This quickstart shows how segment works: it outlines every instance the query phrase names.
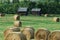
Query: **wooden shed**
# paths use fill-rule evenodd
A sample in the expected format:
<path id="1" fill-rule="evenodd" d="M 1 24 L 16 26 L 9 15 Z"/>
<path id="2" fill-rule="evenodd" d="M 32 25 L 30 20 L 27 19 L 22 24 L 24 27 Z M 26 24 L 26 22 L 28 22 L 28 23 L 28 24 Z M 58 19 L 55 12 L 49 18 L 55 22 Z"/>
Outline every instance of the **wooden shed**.
<path id="1" fill-rule="evenodd" d="M 39 8 L 33 8 L 31 11 L 32 14 L 35 15 L 41 15 L 41 9 Z"/>
<path id="2" fill-rule="evenodd" d="M 18 12 L 17 10 L 18 14 L 23 15 L 28 15 L 28 11 L 26 10 L 29 8 L 24 7 L 20 7 L 19 9 L 18 7 Z"/>

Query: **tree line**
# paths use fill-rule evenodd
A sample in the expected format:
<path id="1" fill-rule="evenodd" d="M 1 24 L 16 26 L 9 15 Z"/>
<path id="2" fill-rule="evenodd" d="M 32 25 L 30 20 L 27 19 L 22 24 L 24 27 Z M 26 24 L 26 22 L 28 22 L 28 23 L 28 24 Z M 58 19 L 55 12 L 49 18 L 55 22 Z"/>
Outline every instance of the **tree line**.
<path id="1" fill-rule="evenodd" d="M 28 0 L 21 1 L 17 0 L 19 1 L 16 0 L 13 0 L 12 4 L 10 1 L 2 3 L 0 3 L 0 13 L 7 13 L 8 14 L 13 13 L 11 14 L 17 13 L 18 8 L 21 7 L 28 7 L 29 11 L 33 8 L 41 8 L 42 9 L 42 13 L 45 14 L 45 13 L 50 14 L 60 14 L 60 1 L 58 0 L 54 0 L 54 2 L 50 2 L 50 0 L 46 1 L 47 2 L 43 2 L 37 1 L 39 2 L 33 2 L 29 0 L 27 1 Z"/>

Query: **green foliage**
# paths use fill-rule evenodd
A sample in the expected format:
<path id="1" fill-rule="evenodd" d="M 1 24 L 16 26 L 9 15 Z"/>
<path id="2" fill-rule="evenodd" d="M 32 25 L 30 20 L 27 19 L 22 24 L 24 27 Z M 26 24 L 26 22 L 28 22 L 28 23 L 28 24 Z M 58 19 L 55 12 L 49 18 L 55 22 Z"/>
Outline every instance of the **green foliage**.
<path id="1" fill-rule="evenodd" d="M 19 3 L 19 0 L 13 0 L 13 3 Z"/>
<path id="2" fill-rule="evenodd" d="M 30 2 L 28 6 L 28 10 L 30 14 L 31 13 L 31 9 L 36 7 L 36 2 Z"/>
<path id="3" fill-rule="evenodd" d="M 4 4 L 0 4 L 0 12 L 7 13 L 16 13 L 18 8 L 18 3 L 10 4 L 6 3 Z"/>
<path id="4" fill-rule="evenodd" d="M 28 7 L 29 3 L 28 1 L 21 1 L 19 4 L 20 7 Z"/>
<path id="5" fill-rule="evenodd" d="M 38 7 L 36 8 L 41 8 L 42 10 L 43 15 L 44 14 L 47 13 L 52 14 L 50 13 L 54 14 L 58 14 L 56 13 L 60 14 L 60 5 L 58 1 L 56 2 L 50 2 L 50 0 L 48 2 L 42 3 L 38 2 L 40 3 L 36 2 L 38 3 L 35 2 L 25 1 L 22 3 L 22 6 L 20 5 L 22 7 L 28 7 L 29 12 L 32 8 Z"/>
<path id="6" fill-rule="evenodd" d="M 19 3 L 19 0 L 13 0 L 13 3 L 11 3 L 8 1 L 4 3 L 0 3 L 0 12 L 9 13 L 16 13 L 19 6 L 20 7 L 27 7 L 29 12 L 31 12 L 29 11 L 33 8 L 41 8 L 42 9 L 42 13 L 45 14 L 45 13 L 52 14 L 50 13 L 54 14 L 58 14 L 56 13 L 60 14 L 60 7 L 59 0 L 54 0 L 54 2 L 51 2 L 51 0 L 47 0 L 46 2 L 42 2 L 38 1 L 39 2 L 31 2 L 30 0 L 26 1 L 28 0 L 20 1 Z"/>
<path id="7" fill-rule="evenodd" d="M 39 3 L 38 2 L 37 7 L 42 9 L 42 13 L 46 14 L 44 13 L 52 14 L 50 13 L 55 14 L 60 14 L 60 4 L 54 3 L 56 2 L 52 2 L 48 3 L 47 2 L 43 3 Z"/>

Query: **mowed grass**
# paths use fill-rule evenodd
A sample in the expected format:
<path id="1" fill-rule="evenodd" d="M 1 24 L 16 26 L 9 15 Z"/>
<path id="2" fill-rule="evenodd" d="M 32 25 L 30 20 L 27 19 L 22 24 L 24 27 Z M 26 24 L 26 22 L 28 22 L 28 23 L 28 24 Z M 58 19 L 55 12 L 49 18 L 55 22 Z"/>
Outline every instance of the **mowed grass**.
<path id="1" fill-rule="evenodd" d="M 60 28 L 60 22 L 55 22 L 53 21 L 53 17 L 49 17 L 37 16 L 21 16 L 20 18 L 22 23 L 22 27 L 31 26 L 35 28 L 35 30 L 38 30 L 40 28 L 46 28 L 51 31 L 55 30 L 59 30 Z M 13 15 L 14 16 L 13 14 L 6 14 L 6 16 L 2 17 L 0 17 L 0 40 L 4 40 L 4 35 L 3 34 L 4 30 L 5 30 L 10 27 L 14 27 L 14 23 L 13 25 L 14 21 Z M 59 16 L 59 18 L 60 18 L 60 17 Z"/>

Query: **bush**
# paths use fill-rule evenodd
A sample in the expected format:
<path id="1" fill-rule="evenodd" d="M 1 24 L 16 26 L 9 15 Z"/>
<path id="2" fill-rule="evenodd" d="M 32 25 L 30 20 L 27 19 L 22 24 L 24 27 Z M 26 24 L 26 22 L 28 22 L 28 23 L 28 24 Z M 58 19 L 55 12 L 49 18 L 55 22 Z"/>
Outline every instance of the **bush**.
<path id="1" fill-rule="evenodd" d="M 18 3 L 10 4 L 6 3 L 4 4 L 0 4 L 0 12 L 5 13 L 9 13 L 7 14 L 12 13 L 17 13 L 18 5 Z"/>

